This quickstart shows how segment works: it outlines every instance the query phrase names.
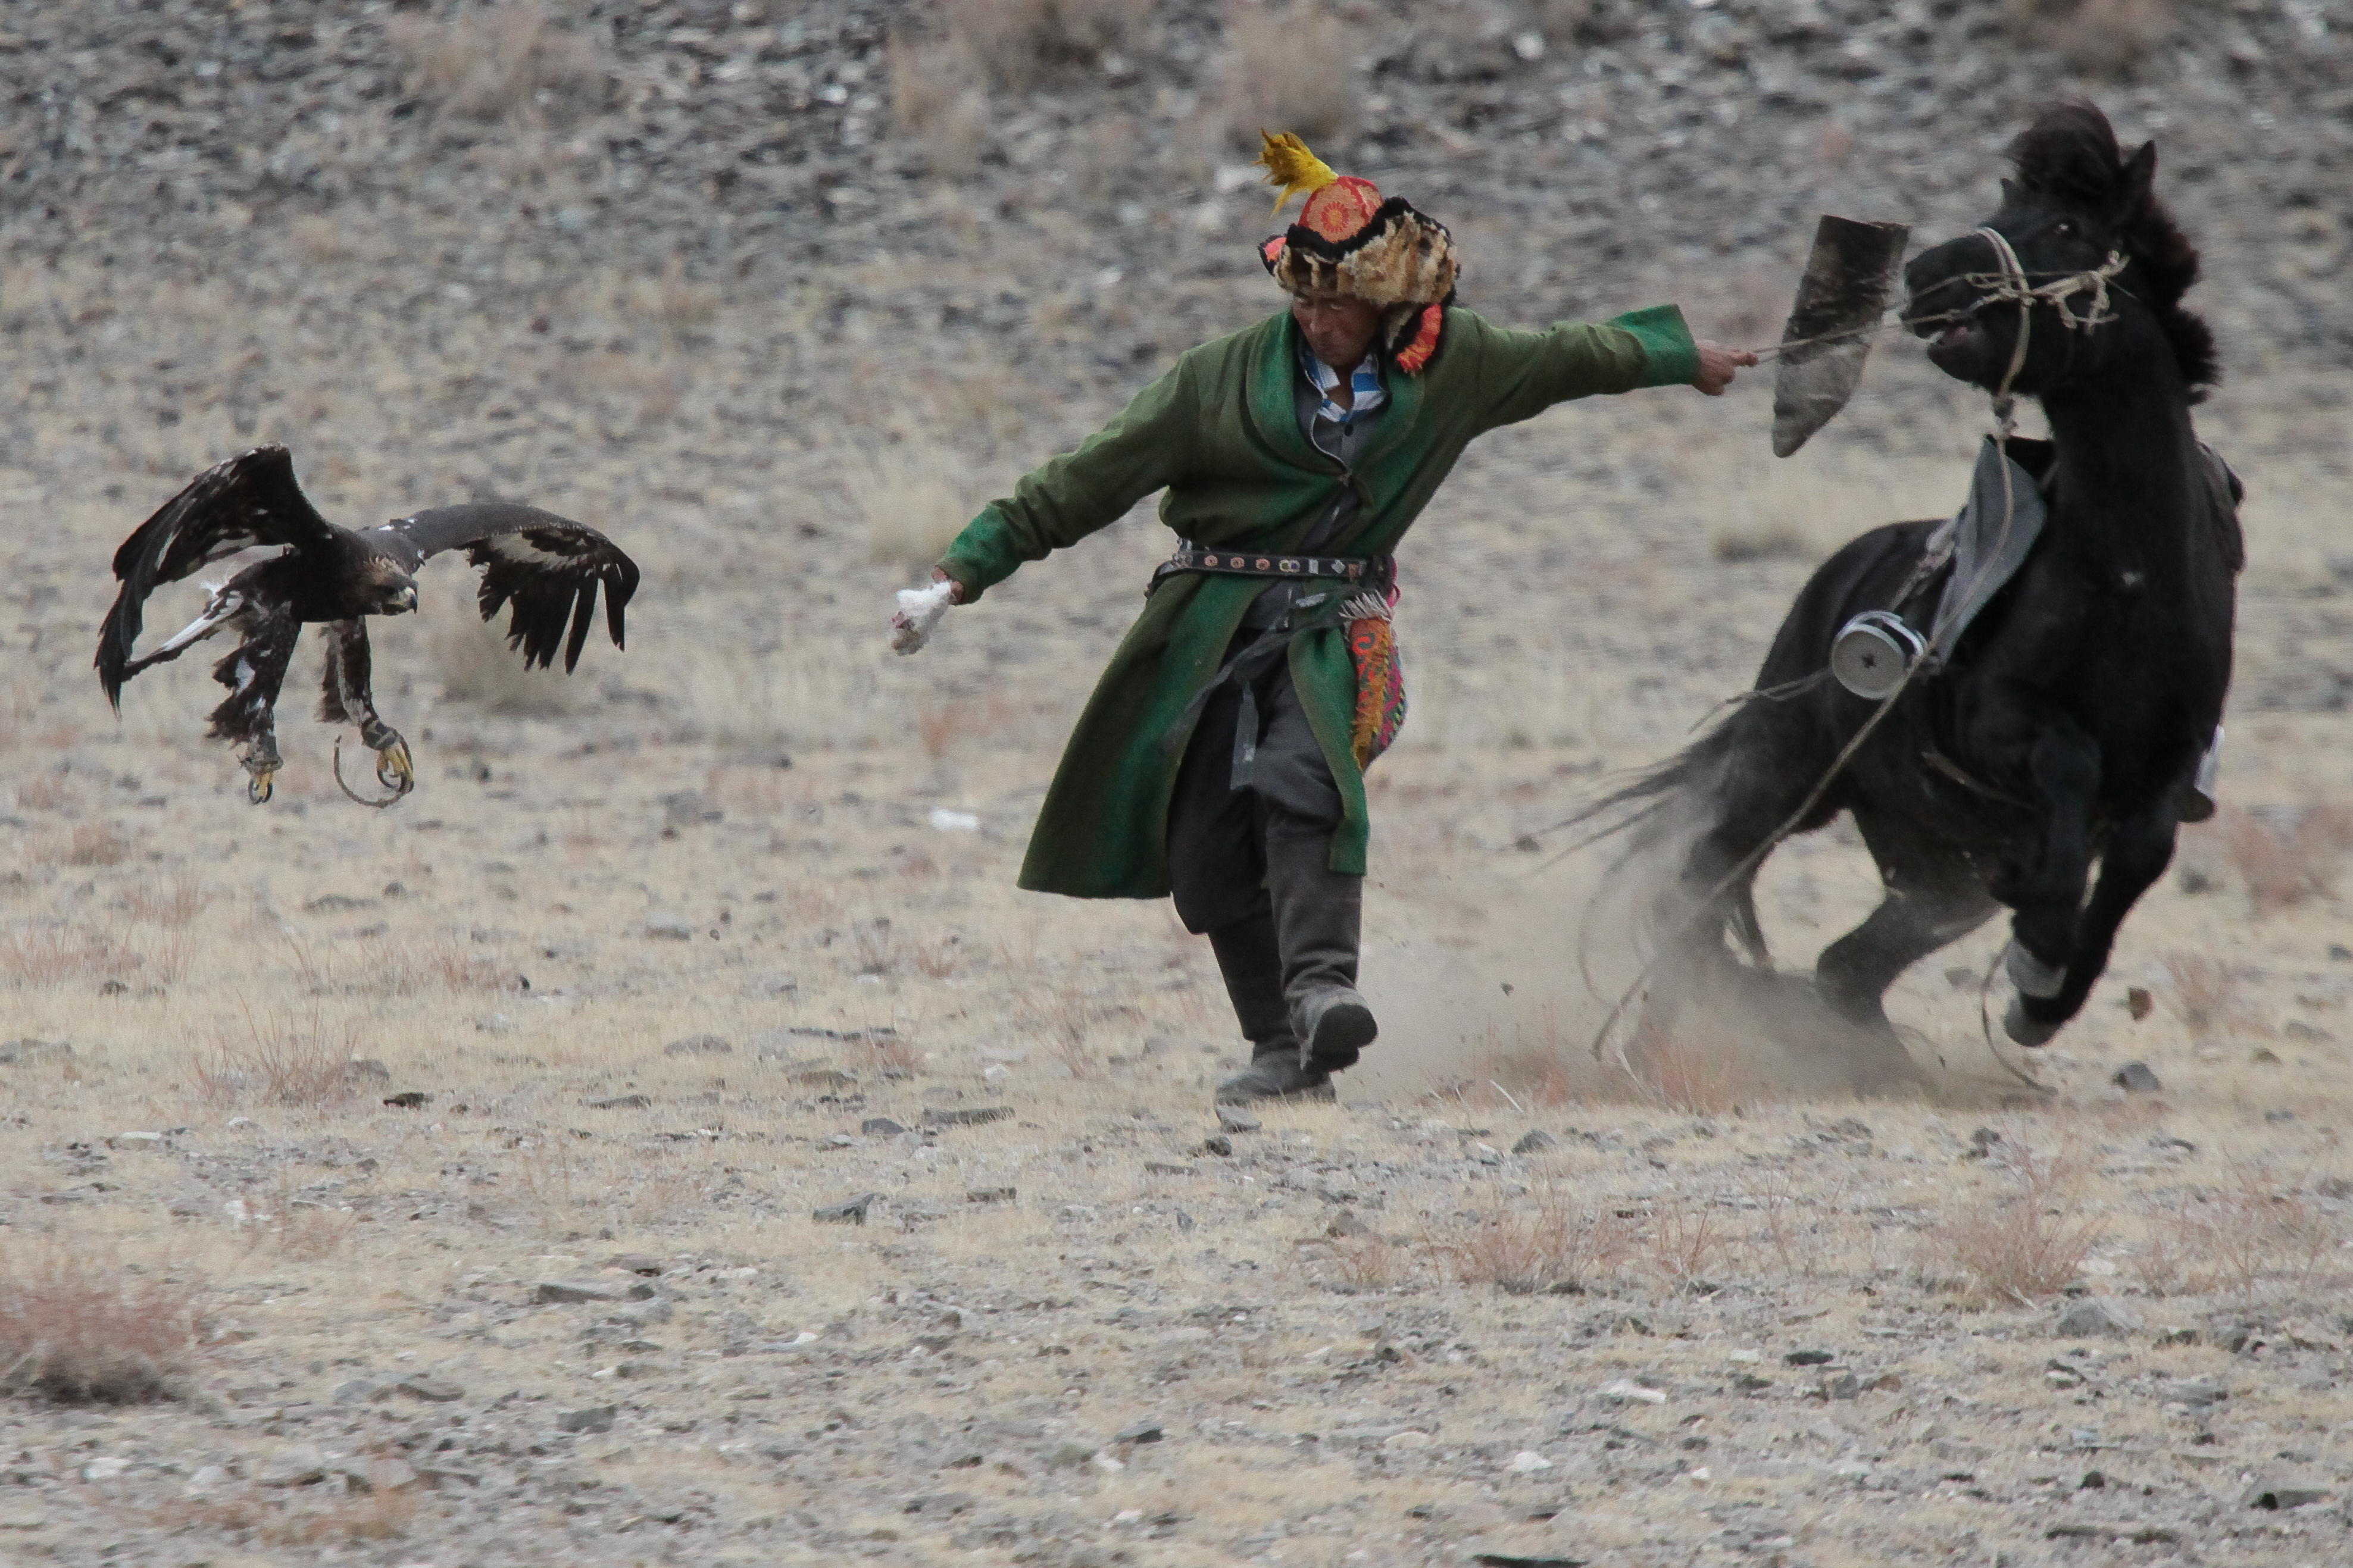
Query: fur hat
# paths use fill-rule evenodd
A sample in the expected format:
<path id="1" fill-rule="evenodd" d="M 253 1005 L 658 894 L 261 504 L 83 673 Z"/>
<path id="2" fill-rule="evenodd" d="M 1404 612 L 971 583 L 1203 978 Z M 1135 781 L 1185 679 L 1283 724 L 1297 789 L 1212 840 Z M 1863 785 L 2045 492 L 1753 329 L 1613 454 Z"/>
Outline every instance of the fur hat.
<path id="1" fill-rule="evenodd" d="M 1401 370 L 1411 375 L 1424 366 L 1439 342 L 1444 306 L 1453 299 L 1459 269 L 1451 232 L 1399 197 L 1385 199 L 1372 182 L 1337 174 L 1314 156 L 1296 134 L 1261 132 L 1267 184 L 1280 186 L 1276 212 L 1295 194 L 1307 194 L 1298 222 L 1260 246 L 1261 260 L 1278 282 L 1292 292 L 1342 292 L 1383 308 L 1383 344 Z"/>

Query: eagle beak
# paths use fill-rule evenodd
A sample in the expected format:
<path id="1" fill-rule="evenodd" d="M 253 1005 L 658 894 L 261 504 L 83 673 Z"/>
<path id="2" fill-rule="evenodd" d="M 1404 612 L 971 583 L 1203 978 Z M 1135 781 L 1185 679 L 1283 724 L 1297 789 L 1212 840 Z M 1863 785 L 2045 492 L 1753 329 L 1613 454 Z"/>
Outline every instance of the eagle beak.
<path id="1" fill-rule="evenodd" d="M 399 609 L 405 612 L 413 612 L 417 609 L 419 601 L 417 587 L 412 584 L 402 588 L 396 602 Z"/>

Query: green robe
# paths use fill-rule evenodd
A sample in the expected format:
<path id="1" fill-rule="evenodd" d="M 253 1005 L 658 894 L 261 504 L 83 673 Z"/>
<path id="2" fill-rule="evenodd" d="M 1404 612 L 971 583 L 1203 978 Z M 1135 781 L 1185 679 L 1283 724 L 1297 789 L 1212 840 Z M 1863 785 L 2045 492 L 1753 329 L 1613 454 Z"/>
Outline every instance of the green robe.
<path id="1" fill-rule="evenodd" d="M 1418 376 L 1389 372 L 1388 405 L 1352 472 L 1316 448 L 1301 430 L 1293 386 L 1300 375 L 1296 329 L 1288 312 L 1187 353 L 1098 434 L 1020 479 L 1012 496 L 993 501 L 961 532 L 939 564 L 972 602 L 1019 567 L 1113 523 L 1149 493 L 1166 489 L 1159 517 L 1176 534 L 1209 548 L 1279 553 L 1297 550 L 1345 484 L 1356 489 L 1361 510 L 1353 525 L 1319 552 L 1366 557 L 1390 553 L 1473 437 L 1575 397 L 1694 381 L 1698 352 L 1674 305 L 1627 313 L 1604 325 L 1562 324 L 1539 333 L 1501 330 L 1463 308 L 1449 309 L 1440 347 Z M 1022 888 L 1081 897 L 1157 898 L 1169 892 L 1165 825 L 1183 746 L 1163 747 L 1161 739 L 1215 674 L 1261 580 L 1184 574 L 1164 581 L 1122 643 L 1082 713 L 1043 805 L 1018 880 Z M 1350 744 L 1356 681 L 1343 632 L 1335 628 L 1299 635 L 1289 646 L 1289 667 L 1343 801 L 1329 862 L 1335 872 L 1365 872 L 1369 825 L 1363 782 Z"/>

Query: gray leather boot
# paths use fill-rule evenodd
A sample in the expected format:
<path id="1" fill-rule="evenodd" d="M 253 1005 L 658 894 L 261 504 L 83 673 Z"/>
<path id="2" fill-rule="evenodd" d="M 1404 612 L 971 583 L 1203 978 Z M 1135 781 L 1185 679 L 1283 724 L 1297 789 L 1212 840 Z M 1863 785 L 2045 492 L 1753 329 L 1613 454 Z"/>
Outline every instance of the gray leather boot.
<path id="1" fill-rule="evenodd" d="M 1266 844 L 1267 879 L 1282 964 L 1282 990 L 1304 1064 L 1327 1073 L 1349 1068 L 1377 1035 L 1377 1026 L 1368 1004 L 1356 989 L 1363 878 L 1328 869 L 1329 838 L 1270 835 Z"/>
<path id="2" fill-rule="evenodd" d="M 1282 989 L 1282 967 L 1272 915 L 1262 914 L 1208 932 L 1243 1036 L 1252 1043 L 1253 1058 L 1250 1068 L 1219 1084 L 1216 1102 L 1230 1104 L 1286 1096 L 1333 1099 L 1328 1072 L 1309 1067 L 1303 1058 Z"/>

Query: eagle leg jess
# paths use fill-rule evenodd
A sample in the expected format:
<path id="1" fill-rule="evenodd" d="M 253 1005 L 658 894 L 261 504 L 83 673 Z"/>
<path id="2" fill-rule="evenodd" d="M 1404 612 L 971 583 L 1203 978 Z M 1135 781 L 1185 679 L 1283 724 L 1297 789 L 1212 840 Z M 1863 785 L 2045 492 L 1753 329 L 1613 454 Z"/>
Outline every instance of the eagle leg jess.
<path id="1" fill-rule="evenodd" d="M 356 726 L 364 743 L 378 753 L 376 775 L 381 784 L 395 792 L 394 799 L 404 796 L 415 788 L 413 759 L 403 736 L 383 721 L 373 707 L 370 647 L 364 621 L 355 618 L 329 624 L 322 629 L 326 654 L 320 718 L 326 722 L 348 722 Z"/>

